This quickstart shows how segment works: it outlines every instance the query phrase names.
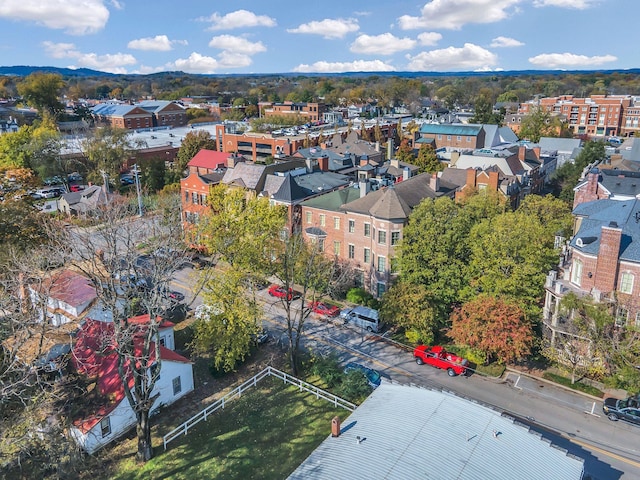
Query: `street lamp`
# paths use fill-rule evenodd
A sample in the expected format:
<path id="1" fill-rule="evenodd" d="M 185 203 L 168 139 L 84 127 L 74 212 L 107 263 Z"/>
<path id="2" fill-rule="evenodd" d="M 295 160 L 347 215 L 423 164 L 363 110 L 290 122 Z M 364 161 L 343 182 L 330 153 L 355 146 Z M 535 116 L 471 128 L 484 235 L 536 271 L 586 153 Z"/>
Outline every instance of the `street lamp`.
<path id="1" fill-rule="evenodd" d="M 142 217 L 143 215 L 143 209 L 141 191 L 139 175 L 140 171 L 138 165 L 134 164 L 132 169 L 131 170 L 134 174 L 135 181 L 136 185 L 136 189 L 138 202 L 139 216 Z"/>

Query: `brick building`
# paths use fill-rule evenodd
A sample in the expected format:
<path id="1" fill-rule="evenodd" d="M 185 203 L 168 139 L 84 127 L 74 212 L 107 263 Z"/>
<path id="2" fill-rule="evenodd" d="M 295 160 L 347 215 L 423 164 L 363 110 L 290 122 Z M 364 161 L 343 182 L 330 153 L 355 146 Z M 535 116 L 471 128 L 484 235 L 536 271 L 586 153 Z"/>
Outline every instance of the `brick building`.
<path id="1" fill-rule="evenodd" d="M 483 148 L 485 144 L 485 133 L 481 125 L 443 124 L 423 124 L 420 128 L 420 137 L 416 143 L 421 144 L 426 143 L 431 145 L 436 149 L 442 148 L 468 150 Z"/>
<path id="2" fill-rule="evenodd" d="M 322 103 L 307 103 L 286 101 L 281 103 L 265 102 L 260 102 L 258 105 L 262 116 L 266 118 L 277 116 L 283 116 L 300 117 L 305 119 L 309 122 L 318 122 L 323 120 L 323 114 L 327 111 L 326 106 Z"/>
<path id="3" fill-rule="evenodd" d="M 357 272 L 356 283 L 379 297 L 386 291 L 397 274 L 395 270 L 396 249 L 402 239 L 402 231 L 407 222 L 413 208 L 426 198 L 434 199 L 444 195 L 454 197 L 456 186 L 440 180 L 437 175 L 421 174 L 391 186 L 374 191 L 369 191 L 369 183 L 366 179 L 359 182 L 358 188 L 353 187 L 340 190 L 303 202 L 301 216 L 303 234 L 306 240 L 315 244 L 328 255 L 349 262 Z"/>
<path id="4" fill-rule="evenodd" d="M 177 127 L 187 125 L 186 111 L 182 106 L 175 102 L 161 101 L 145 101 L 134 105 L 113 103 L 113 102 L 102 103 L 95 106 L 91 109 L 93 117 L 97 124 L 108 125 L 113 127 L 132 130 L 143 129 L 147 129 L 157 127 Z"/>
<path id="5" fill-rule="evenodd" d="M 270 134 L 264 134 L 249 132 L 236 133 L 235 129 L 231 126 L 226 124 L 221 124 L 215 126 L 215 136 L 217 148 L 221 152 L 236 153 L 254 161 L 254 162 L 263 161 L 268 157 L 287 157 L 291 156 L 299 149 L 303 147 L 305 139 L 303 136 L 293 137 L 275 137 Z"/>
<path id="6" fill-rule="evenodd" d="M 593 95 L 587 98 L 580 98 L 569 95 L 554 97 L 548 97 L 530 101 L 521 104 L 518 113 L 524 115 L 530 114 L 534 109 L 539 107 L 552 114 L 562 118 L 575 135 L 588 135 L 592 137 L 617 136 L 629 136 L 639 128 L 638 123 L 640 116 L 640 108 L 633 108 L 634 98 L 628 95 Z M 507 115 L 507 123 L 510 127 L 509 119 Z M 627 117 L 629 125 L 627 126 Z"/>
<path id="7" fill-rule="evenodd" d="M 588 173 L 586 178 L 574 188 L 574 208 L 583 203 L 601 199 L 628 200 L 640 198 L 640 172 L 632 171 L 615 170 L 594 168 Z"/>

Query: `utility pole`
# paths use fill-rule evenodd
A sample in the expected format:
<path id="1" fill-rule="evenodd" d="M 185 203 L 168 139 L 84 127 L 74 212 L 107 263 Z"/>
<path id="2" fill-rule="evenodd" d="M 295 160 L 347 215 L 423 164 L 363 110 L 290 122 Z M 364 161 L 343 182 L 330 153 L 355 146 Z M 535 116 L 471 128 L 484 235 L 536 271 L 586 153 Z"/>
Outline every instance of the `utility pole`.
<path id="1" fill-rule="evenodd" d="M 140 171 L 138 165 L 134 164 L 132 169 L 131 170 L 134 174 L 135 179 L 137 196 L 138 202 L 139 216 L 142 217 L 143 215 L 143 207 L 142 202 L 141 189 L 139 175 Z"/>

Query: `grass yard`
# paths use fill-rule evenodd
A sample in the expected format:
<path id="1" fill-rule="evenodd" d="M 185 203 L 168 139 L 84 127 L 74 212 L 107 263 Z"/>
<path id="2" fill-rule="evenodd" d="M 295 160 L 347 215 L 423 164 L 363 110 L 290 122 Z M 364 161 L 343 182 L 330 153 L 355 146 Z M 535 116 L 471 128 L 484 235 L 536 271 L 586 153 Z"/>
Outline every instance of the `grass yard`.
<path id="1" fill-rule="evenodd" d="M 269 479 L 280 480 L 287 477 L 330 433 L 331 419 L 338 414 L 342 421 L 351 413 L 339 408 L 306 392 L 301 392 L 295 387 L 285 385 L 275 378 L 267 377 L 247 393 L 190 430 L 187 436 L 182 436 L 170 443 L 165 453 L 161 444 L 156 447 L 156 457 L 143 466 L 137 465 L 132 455 L 124 459 L 109 472 L 108 478 L 121 480 L 130 479 L 199 479 L 213 478 L 236 479 Z"/>

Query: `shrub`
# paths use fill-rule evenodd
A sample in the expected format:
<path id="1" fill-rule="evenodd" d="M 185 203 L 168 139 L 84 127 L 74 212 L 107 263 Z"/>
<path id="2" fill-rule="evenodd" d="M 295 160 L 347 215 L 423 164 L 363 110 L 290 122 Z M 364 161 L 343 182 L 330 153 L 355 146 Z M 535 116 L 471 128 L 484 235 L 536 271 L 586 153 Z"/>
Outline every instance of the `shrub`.
<path id="1" fill-rule="evenodd" d="M 340 384 L 341 381 L 344 374 L 338 363 L 337 359 L 331 356 L 323 357 L 325 356 L 312 356 L 308 363 L 309 370 L 312 375 L 317 375 L 326 384 L 328 388 L 332 388 Z"/>
<path id="2" fill-rule="evenodd" d="M 380 302 L 362 288 L 351 288 L 347 293 L 347 301 L 353 303 L 367 306 L 371 308 L 378 309 L 380 306 Z"/>
<path id="3" fill-rule="evenodd" d="M 365 375 L 358 371 L 352 370 L 346 374 L 342 374 L 342 383 L 336 388 L 335 393 L 336 395 L 354 403 L 359 403 L 363 400 L 370 394 L 372 389 L 369 385 Z"/>

